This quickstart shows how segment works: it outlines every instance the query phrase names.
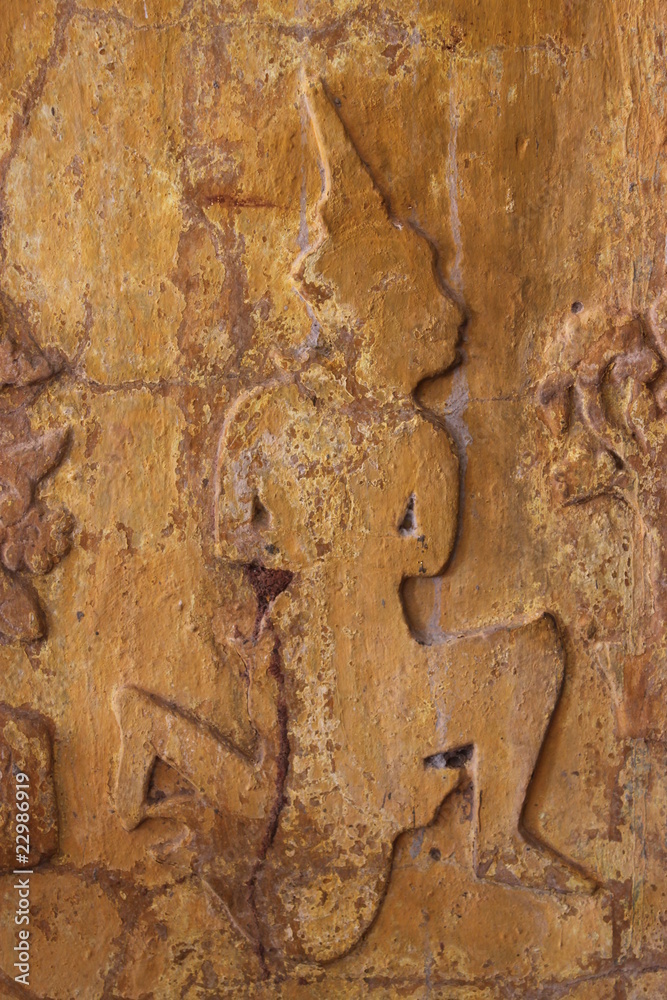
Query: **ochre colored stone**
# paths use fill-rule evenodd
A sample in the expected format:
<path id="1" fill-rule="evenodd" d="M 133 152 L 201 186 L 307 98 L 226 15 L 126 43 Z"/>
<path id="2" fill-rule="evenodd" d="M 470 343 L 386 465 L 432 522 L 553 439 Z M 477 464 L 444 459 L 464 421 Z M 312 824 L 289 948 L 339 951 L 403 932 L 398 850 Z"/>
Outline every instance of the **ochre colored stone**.
<path id="1" fill-rule="evenodd" d="M 71 1000 L 254 997 L 441 997 L 450 1000 L 658 1000 L 667 995 L 667 531 L 667 392 L 666 67 L 667 7 L 664 0 L 600 0 L 599 4 L 435 1 L 391 6 L 347 0 L 5 0 L 0 10 L 0 995 Z M 28 776 L 30 845 L 24 871 L 16 851 Z M 16 948 L 30 951 L 28 979 L 17 981 Z"/>

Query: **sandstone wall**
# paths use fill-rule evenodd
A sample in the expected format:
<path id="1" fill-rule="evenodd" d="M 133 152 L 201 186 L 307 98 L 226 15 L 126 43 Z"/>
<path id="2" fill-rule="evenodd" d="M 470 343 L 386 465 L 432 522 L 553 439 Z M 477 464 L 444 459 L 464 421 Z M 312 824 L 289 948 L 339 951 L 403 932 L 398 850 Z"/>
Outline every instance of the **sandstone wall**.
<path id="1" fill-rule="evenodd" d="M 663 0 L 428 0 L 392 4 L 326 0 L 3 0 L 0 10 L 0 764 L 0 994 L 65 1000 L 249 997 L 441 997 L 447 1000 L 656 1000 L 667 995 L 667 420 L 667 227 L 667 7 Z M 15 979 L 17 777 L 26 773 L 30 789 L 30 985 Z"/>

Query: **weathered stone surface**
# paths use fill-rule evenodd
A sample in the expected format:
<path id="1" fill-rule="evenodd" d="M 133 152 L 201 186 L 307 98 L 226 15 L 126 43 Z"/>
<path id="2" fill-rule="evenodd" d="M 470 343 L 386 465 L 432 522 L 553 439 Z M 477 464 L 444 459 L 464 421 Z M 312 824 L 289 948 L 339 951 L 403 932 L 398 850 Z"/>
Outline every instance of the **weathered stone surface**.
<path id="1" fill-rule="evenodd" d="M 0 863 L 0 993 L 13 998 L 442 997 L 454 1000 L 660 998 L 667 994 L 667 606 L 665 574 L 667 302 L 665 204 L 666 5 L 660 0 L 525 5 L 502 0 L 376 5 L 362 1 L 4 0 L 0 23 Z M 30 986 L 14 982 L 16 767 L 31 777 Z"/>

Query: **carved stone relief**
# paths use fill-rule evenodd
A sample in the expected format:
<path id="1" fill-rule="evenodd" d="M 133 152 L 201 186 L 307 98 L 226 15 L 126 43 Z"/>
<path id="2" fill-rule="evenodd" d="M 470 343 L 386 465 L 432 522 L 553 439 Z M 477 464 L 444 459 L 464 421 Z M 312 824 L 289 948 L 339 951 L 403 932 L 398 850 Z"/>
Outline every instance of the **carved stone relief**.
<path id="1" fill-rule="evenodd" d="M 556 6 L 499 2 L 402 5 L 165 0 L 12 0 L 0 10 L 0 821 L 0 994 L 58 1000 L 217 1000 L 221 997 L 445 997 L 449 1000 L 656 1000 L 667 994 L 667 785 L 664 563 L 666 306 L 664 4 L 661 0 Z M 30 780 L 30 983 L 15 980 L 17 775 Z"/>
<path id="2" fill-rule="evenodd" d="M 26 579 L 26 574 L 47 574 L 68 551 L 73 524 L 67 511 L 48 508 L 37 496 L 39 484 L 61 461 L 67 443 L 67 429 L 54 429 L 35 436 L 29 424 L 29 407 L 46 382 L 58 373 L 61 361 L 56 356 L 48 357 L 36 345 L 20 314 L 7 298 L 0 300 L 0 515 L 0 636 L 5 641 L 33 641 L 43 637 L 46 629 L 44 613 L 34 590 Z"/>
<path id="3" fill-rule="evenodd" d="M 623 631 L 622 641 L 608 642 L 603 635 L 597 645 L 600 667 L 610 687 L 620 732 L 626 737 L 664 740 L 666 732 L 665 615 L 663 608 L 665 521 L 664 514 L 665 488 L 659 473 L 665 462 L 665 320 L 658 301 L 643 315 L 611 315 L 586 309 L 579 302 L 572 305 L 573 314 L 554 343 L 553 369 L 539 390 L 545 418 L 554 436 L 551 470 L 555 494 L 563 505 L 601 503 L 624 506 L 629 516 L 629 535 L 623 543 L 625 584 L 632 589 L 636 620 L 633 629 Z"/>
<path id="4" fill-rule="evenodd" d="M 314 342 L 299 361 L 234 402 L 225 417 L 217 453 L 215 533 L 219 553 L 254 590 L 258 609 L 249 635 L 230 622 L 229 648 L 244 674 L 253 742 L 251 754 L 203 720 L 147 691 L 123 688 L 114 704 L 123 738 L 115 805 L 126 828 L 134 829 L 143 819 L 176 814 L 189 826 L 189 863 L 225 901 L 237 926 L 267 954 L 277 952 L 324 961 L 341 956 L 358 941 L 377 913 L 390 875 L 393 842 L 400 833 L 429 824 L 469 763 L 474 785 L 474 865 L 477 876 L 558 891 L 594 892 L 595 882 L 520 831 L 526 793 L 563 678 L 563 656 L 557 630 L 548 617 L 514 629 L 502 627 L 424 648 L 412 635 L 401 604 L 401 583 L 411 576 L 440 574 L 450 560 L 458 529 L 459 467 L 446 427 L 409 392 L 451 362 L 463 316 L 441 285 L 423 239 L 396 225 L 348 139 L 325 87 L 307 84 L 306 102 L 322 162 L 321 238 L 298 262 L 294 276 L 314 324 Z M 368 266 L 362 232 L 352 234 L 359 259 L 353 288 L 341 291 L 336 266 L 337 248 L 360 223 L 380 236 L 384 257 Z M 337 341 L 326 307 L 334 286 L 358 331 L 351 365 L 324 346 Z M 167 763 L 192 785 L 196 800 L 182 792 L 150 802 L 150 780 L 157 759 Z M 359 738 L 350 740 L 358 718 L 365 721 Z M 344 372 L 361 373 L 348 389 Z"/>

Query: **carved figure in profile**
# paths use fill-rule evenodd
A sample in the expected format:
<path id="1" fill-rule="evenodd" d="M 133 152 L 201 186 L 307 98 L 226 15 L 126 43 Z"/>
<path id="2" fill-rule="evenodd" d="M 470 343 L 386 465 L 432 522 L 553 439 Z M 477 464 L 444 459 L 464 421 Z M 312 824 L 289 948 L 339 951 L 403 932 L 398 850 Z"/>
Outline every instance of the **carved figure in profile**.
<path id="1" fill-rule="evenodd" d="M 255 735 L 249 749 L 152 692 L 122 687 L 114 702 L 122 736 L 115 805 L 127 830 L 151 816 L 181 817 L 185 833 L 170 853 L 202 877 L 225 902 L 233 919 L 264 955 L 329 960 L 348 952 L 370 926 L 384 898 L 396 836 L 429 823 L 468 769 L 474 782 L 475 869 L 478 877 L 555 892 L 594 891 L 594 882 L 522 829 L 522 815 L 528 789 L 563 679 L 563 655 L 557 628 L 547 614 L 530 623 L 455 637 L 439 646 L 421 646 L 410 630 L 400 596 L 406 578 L 445 573 L 457 539 L 460 467 L 445 425 L 418 404 L 415 391 L 420 381 L 446 373 L 457 362 L 457 339 L 464 314 L 445 288 L 428 242 L 394 218 L 350 141 L 323 85 L 306 86 L 305 100 L 320 153 L 324 181 L 320 210 L 321 231 L 295 263 L 294 279 L 314 318 L 312 341 L 298 358 L 278 359 L 271 381 L 240 395 L 227 414 L 218 446 L 215 513 L 217 553 L 255 595 L 255 619 L 247 629 L 230 620 L 228 648 L 246 677 L 248 713 Z M 149 797 L 156 759 L 173 767 L 190 787 L 157 801 Z"/>

